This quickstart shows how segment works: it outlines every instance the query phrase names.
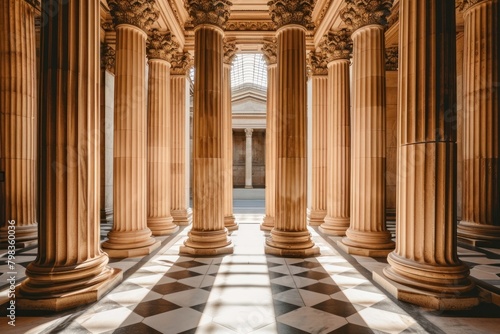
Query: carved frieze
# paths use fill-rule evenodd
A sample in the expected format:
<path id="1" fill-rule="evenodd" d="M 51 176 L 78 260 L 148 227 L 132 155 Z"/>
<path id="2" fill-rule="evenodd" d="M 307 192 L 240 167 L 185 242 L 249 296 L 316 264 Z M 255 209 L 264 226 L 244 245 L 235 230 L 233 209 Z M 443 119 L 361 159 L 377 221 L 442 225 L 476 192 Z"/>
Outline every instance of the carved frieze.
<path id="1" fill-rule="evenodd" d="M 179 52 L 173 53 L 170 61 L 171 67 L 171 74 L 178 75 L 183 75 L 187 74 L 187 73 L 193 64 L 193 59 L 190 53 L 186 51 L 182 52 Z"/>
<path id="2" fill-rule="evenodd" d="M 276 38 L 274 38 L 270 41 L 265 41 L 263 44 L 262 50 L 264 59 L 266 62 L 268 66 L 274 64 L 276 64 L 277 60 L 277 45 Z"/>
<path id="3" fill-rule="evenodd" d="M 159 15 L 159 11 L 157 8 L 155 0 L 108 0 L 108 4 L 113 21 L 115 25 L 122 24 L 130 24 L 138 27 L 146 31 L 148 31 L 150 27 L 157 19 Z"/>
<path id="4" fill-rule="evenodd" d="M 394 47 L 390 47 L 385 49 L 386 58 L 385 63 L 385 67 L 387 71 L 397 71 L 398 69 L 398 47 L 396 46 Z"/>
<path id="5" fill-rule="evenodd" d="M 228 21 L 225 30 L 228 31 L 274 31 L 275 27 L 273 23 L 268 21 Z"/>
<path id="6" fill-rule="evenodd" d="M 391 9 L 393 4 L 393 0 L 345 0 L 346 4 L 345 8 L 340 12 L 340 16 L 345 23 L 354 31 L 364 26 L 374 24 L 385 26 L 387 25 L 387 18 L 391 13 Z"/>
<path id="7" fill-rule="evenodd" d="M 172 34 L 168 31 L 163 31 L 156 29 L 152 29 L 148 36 L 146 48 L 147 55 L 149 59 L 161 59 L 170 62 L 172 57 L 172 54 L 176 52 L 179 47 L 178 43 L 172 39 Z"/>
<path id="8" fill-rule="evenodd" d="M 312 22 L 312 13 L 315 0 L 270 0 L 268 4 L 270 11 L 271 18 L 277 28 L 291 24 L 296 24 L 304 26 L 307 29 L 312 29 L 314 26 Z"/>
<path id="9" fill-rule="evenodd" d="M 202 24 L 212 24 L 224 29 L 227 21 L 230 15 L 230 6 L 232 6 L 232 2 L 225 0 L 217 0 L 213 1 L 201 0 L 188 0 L 185 2 L 185 6 L 191 19 L 191 25 L 196 26 Z"/>
<path id="10" fill-rule="evenodd" d="M 230 40 L 224 39 L 223 43 L 224 57 L 224 63 L 227 64 L 231 64 L 235 57 L 237 52 L 237 47 L 235 42 Z"/>
<path id="11" fill-rule="evenodd" d="M 115 50 L 106 43 L 101 43 L 101 68 L 105 70 L 107 70 L 113 73 L 114 73 L 115 69 L 115 63 L 116 57 Z"/>
<path id="12" fill-rule="evenodd" d="M 328 73 L 327 64 L 328 66 L 327 55 L 321 50 L 319 51 L 310 51 L 308 54 L 307 59 L 307 63 L 309 72 L 313 75 L 327 75 Z"/>
<path id="13" fill-rule="evenodd" d="M 327 56 L 327 62 L 340 59 L 350 59 L 352 53 L 353 43 L 351 37 L 351 30 L 344 28 L 334 31 L 330 31 L 325 36 L 321 47 Z"/>

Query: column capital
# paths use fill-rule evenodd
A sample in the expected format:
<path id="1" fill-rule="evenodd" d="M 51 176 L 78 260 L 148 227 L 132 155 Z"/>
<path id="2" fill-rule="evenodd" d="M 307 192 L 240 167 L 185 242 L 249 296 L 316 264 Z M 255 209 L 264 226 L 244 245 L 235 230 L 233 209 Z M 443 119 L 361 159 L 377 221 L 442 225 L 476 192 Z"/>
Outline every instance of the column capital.
<path id="1" fill-rule="evenodd" d="M 170 61 L 171 65 L 171 74 L 178 75 L 185 75 L 193 65 L 193 58 L 189 52 L 185 51 L 181 52 L 179 52 L 173 53 Z"/>
<path id="2" fill-rule="evenodd" d="M 313 6 L 315 0 L 270 0 L 268 3 L 271 18 L 278 29 L 285 25 L 294 24 L 301 25 L 308 29 L 313 28 L 312 18 Z"/>
<path id="3" fill-rule="evenodd" d="M 393 0 L 346 0 L 346 6 L 340 13 L 341 19 L 354 31 L 364 26 L 374 24 L 376 25 L 387 26 L 387 18 L 391 12 L 391 8 L 393 4 Z"/>
<path id="4" fill-rule="evenodd" d="M 245 128 L 245 133 L 247 138 L 251 138 L 252 137 L 253 129 L 254 128 Z"/>
<path id="5" fill-rule="evenodd" d="M 226 0 L 206 1 L 202 0 L 187 0 L 185 3 L 185 7 L 189 15 L 194 26 L 205 24 L 212 24 L 224 29 L 227 21 L 230 15 L 230 7 L 232 4 L 230 1 Z"/>
<path id="6" fill-rule="evenodd" d="M 353 44 L 351 37 L 351 30 L 344 28 L 337 30 L 333 31 L 329 31 L 327 35 L 324 36 L 324 41 L 322 47 L 327 56 L 327 61 L 328 63 L 335 60 L 344 59 L 350 59 L 352 54 Z"/>
<path id="7" fill-rule="evenodd" d="M 386 71 L 397 71 L 398 69 L 398 48 L 397 46 L 393 46 L 385 49 L 386 58 L 385 61 L 385 65 Z"/>
<path id="8" fill-rule="evenodd" d="M 38 10 L 41 10 L 41 4 L 40 0 L 23 0 L 27 3 L 33 7 Z"/>
<path id="9" fill-rule="evenodd" d="M 313 76 L 316 75 L 327 75 L 328 73 L 327 64 L 328 66 L 327 56 L 324 52 L 320 51 L 310 51 L 308 54 L 307 58 L 307 62 L 308 68 Z"/>
<path id="10" fill-rule="evenodd" d="M 150 26 L 158 19 L 159 11 L 157 8 L 155 0 L 108 0 L 108 4 L 113 21 L 115 25 L 124 24 L 130 24 L 136 26 L 145 31 L 149 30 Z"/>
<path id="11" fill-rule="evenodd" d="M 277 63 L 277 43 L 276 38 L 274 38 L 270 41 L 265 41 L 261 49 L 265 60 L 268 66 L 272 65 Z"/>
<path id="12" fill-rule="evenodd" d="M 237 48 L 236 44 L 233 40 L 229 40 L 225 38 L 224 37 L 223 42 L 224 60 L 223 60 L 225 65 L 226 64 L 231 65 L 231 64 L 235 57 L 237 52 Z"/>
<path id="13" fill-rule="evenodd" d="M 168 31 L 164 30 L 152 29 L 148 36 L 146 48 L 147 55 L 149 59 L 159 59 L 171 62 L 173 54 L 178 50 L 179 44 L 172 38 L 172 34 Z"/>
<path id="14" fill-rule="evenodd" d="M 466 11 L 473 6 L 479 3 L 490 1 L 492 0 L 456 0 L 456 6 L 459 10 L 464 12 Z"/>
<path id="15" fill-rule="evenodd" d="M 109 72 L 114 73 L 115 69 L 115 65 L 116 57 L 115 51 L 109 44 L 105 43 L 101 43 L 101 69 L 111 71 Z"/>

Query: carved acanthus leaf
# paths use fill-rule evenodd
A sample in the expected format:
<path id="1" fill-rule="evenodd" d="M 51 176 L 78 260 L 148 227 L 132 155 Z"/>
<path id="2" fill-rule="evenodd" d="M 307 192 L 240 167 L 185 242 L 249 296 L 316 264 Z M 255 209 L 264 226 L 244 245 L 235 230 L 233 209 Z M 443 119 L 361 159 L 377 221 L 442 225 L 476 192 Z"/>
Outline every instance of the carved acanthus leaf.
<path id="1" fill-rule="evenodd" d="M 323 42 L 321 46 L 323 50 L 327 56 L 327 61 L 330 62 L 334 60 L 343 59 L 350 59 L 352 53 L 353 43 L 351 37 L 351 31 L 347 29 L 343 28 L 335 31 L 329 31 L 327 35 L 324 36 Z"/>
<path id="2" fill-rule="evenodd" d="M 148 31 L 151 25 L 158 19 L 159 11 L 156 6 L 156 0 L 108 0 L 108 5 L 115 25 L 124 24 L 130 24 L 138 27 L 145 31 Z"/>
<path id="3" fill-rule="evenodd" d="M 307 64 L 310 71 L 312 75 L 327 75 L 328 71 L 327 67 L 328 63 L 327 58 L 324 52 L 320 51 L 311 51 L 308 53 L 307 60 Z"/>
<path id="4" fill-rule="evenodd" d="M 274 38 L 270 41 L 267 41 L 263 43 L 262 51 L 263 53 L 264 59 L 268 65 L 276 64 L 277 60 L 277 47 L 276 38 Z"/>
<path id="5" fill-rule="evenodd" d="M 312 22 L 312 13 L 315 0 L 272 0 L 267 3 L 269 7 L 272 21 L 274 22 L 277 28 L 279 28 L 285 25 L 294 24 L 302 25 L 307 29 L 313 29 L 314 26 Z"/>
<path id="6" fill-rule="evenodd" d="M 172 57 L 172 54 L 176 52 L 179 47 L 178 43 L 172 39 L 172 34 L 168 31 L 161 31 L 157 29 L 152 29 L 148 37 L 146 48 L 148 59 L 161 59 L 170 62 Z"/>
<path id="7" fill-rule="evenodd" d="M 101 68 L 109 71 L 113 73 L 114 73 L 115 67 L 115 63 L 116 57 L 115 50 L 107 44 L 105 43 L 101 43 Z"/>
<path id="8" fill-rule="evenodd" d="M 182 52 L 177 52 L 173 54 L 170 62 L 171 64 L 171 74 L 184 75 L 188 72 L 190 68 L 193 64 L 193 59 L 190 53 L 186 51 Z"/>
<path id="9" fill-rule="evenodd" d="M 202 24 L 212 24 L 224 29 L 227 21 L 230 15 L 230 6 L 232 6 L 231 2 L 227 0 L 217 0 L 213 1 L 201 0 L 187 0 L 185 3 L 185 7 L 189 14 L 191 19 L 191 23 L 195 26 Z"/>
<path id="10" fill-rule="evenodd" d="M 393 3 L 393 0 L 345 0 L 346 4 L 345 8 L 340 12 L 340 16 L 345 23 L 354 31 L 364 26 L 374 24 L 385 26 L 387 25 L 387 18 L 390 14 Z"/>
<path id="11" fill-rule="evenodd" d="M 274 31 L 275 29 L 274 23 L 267 21 L 228 21 L 225 30 L 228 31 Z"/>
<path id="12" fill-rule="evenodd" d="M 385 67 L 387 71 L 397 71 L 398 69 L 398 47 L 396 46 L 394 47 L 390 47 L 385 49 L 385 53 L 386 57 L 385 62 Z"/>
<path id="13" fill-rule="evenodd" d="M 224 63 L 227 64 L 231 64 L 235 57 L 238 50 L 235 42 L 230 40 L 224 39 L 223 43 L 224 57 Z"/>

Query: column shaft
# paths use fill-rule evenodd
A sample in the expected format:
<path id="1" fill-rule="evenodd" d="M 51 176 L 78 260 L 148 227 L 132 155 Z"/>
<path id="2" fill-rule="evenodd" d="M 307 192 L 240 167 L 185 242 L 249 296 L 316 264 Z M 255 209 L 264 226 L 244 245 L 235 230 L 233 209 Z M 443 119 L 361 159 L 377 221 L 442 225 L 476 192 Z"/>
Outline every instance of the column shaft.
<path id="1" fill-rule="evenodd" d="M 398 120 L 399 124 L 398 169 L 396 248 L 388 257 L 389 266 L 384 269 L 385 276 L 398 284 L 395 290 L 399 299 L 427 307 L 441 309 L 451 309 L 470 308 L 478 303 L 478 298 L 465 297 L 474 286 L 468 278 L 469 270 L 458 258 L 456 251 L 456 167 L 456 133 L 455 102 L 456 97 L 455 42 L 455 4 L 454 0 L 440 1 L 402 0 L 400 4 L 400 44 L 399 83 L 400 91 Z"/>
<path id="2" fill-rule="evenodd" d="M 164 235 L 173 233 L 178 230 L 178 226 L 173 223 L 173 219 L 170 213 L 170 180 L 171 176 L 170 169 L 170 119 L 171 115 L 170 110 L 170 65 L 166 60 L 158 59 L 150 59 L 149 64 L 148 107 L 148 157 L 147 155 L 148 167 L 147 173 L 148 181 L 148 212 L 147 225 L 151 230 L 154 235 Z"/>
<path id="3" fill-rule="evenodd" d="M 277 138 L 276 193 L 276 209 L 275 226 L 266 242 L 265 252 L 268 254 L 290 256 L 307 256 L 319 253 L 318 247 L 314 245 L 307 228 L 306 215 L 307 174 L 306 119 L 306 55 L 305 28 L 300 25 L 290 24 L 280 28 L 277 33 L 278 52 L 277 73 L 277 119 L 276 124 Z"/>
<path id="4" fill-rule="evenodd" d="M 311 206 L 308 215 L 308 220 L 310 225 L 317 226 L 322 224 L 326 215 L 326 205 L 327 191 L 326 184 L 327 158 L 326 154 L 327 144 L 327 101 L 328 95 L 327 93 L 328 75 L 313 75 L 312 78 L 312 172 Z"/>
<path id="5" fill-rule="evenodd" d="M 500 28 L 500 5 L 499 1 L 487 0 L 472 6 L 464 12 L 464 80 L 463 84 L 464 96 L 464 150 L 463 199 L 462 220 L 458 227 L 458 234 L 461 239 L 471 242 L 476 245 L 484 244 L 500 247 L 500 121 L 499 117 L 500 109 L 500 68 L 499 64 L 500 50 L 500 42 L 498 38 L 498 32 Z"/>
<path id="6" fill-rule="evenodd" d="M 328 115 L 326 121 L 328 132 L 327 163 L 328 167 L 327 172 L 327 215 L 324 222 L 320 227 L 321 232 L 328 234 L 343 236 L 349 226 L 350 222 L 351 178 L 351 143 L 350 100 L 349 59 L 340 59 L 329 62 L 328 69 L 328 88 L 327 92 L 328 100 Z"/>
<path id="7" fill-rule="evenodd" d="M 34 8 L 24 0 L 10 0 L 1 2 L 0 9 L 0 144 L 0 171 L 4 172 L 5 180 L 2 188 L 4 199 L 0 204 L 4 204 L 5 208 L 0 207 L 2 213 L 0 217 L 0 240 L 6 243 L 8 234 L 9 221 L 15 221 L 15 240 L 18 247 L 35 242 L 37 238 L 36 195 L 36 158 L 37 116 L 36 89 L 37 85 L 36 70 Z"/>
<path id="8" fill-rule="evenodd" d="M 49 17 L 47 23 L 42 26 L 43 41 L 41 61 L 42 71 L 40 126 L 40 217 L 38 255 L 36 260 L 28 265 L 26 271 L 27 278 L 19 288 L 16 305 L 23 309 L 59 311 L 95 301 L 121 280 L 121 272 L 107 266 L 108 256 L 99 247 L 100 238 L 99 219 L 99 150 L 100 144 L 99 119 L 99 5 L 98 1 L 82 2 L 59 3 L 55 9 L 56 15 Z"/>
<path id="9" fill-rule="evenodd" d="M 395 243 L 391 241 L 391 236 L 385 226 L 385 121 L 385 54 L 384 29 L 382 25 L 370 24 L 357 29 L 352 33 L 353 45 L 353 80 L 352 137 L 351 208 L 351 221 L 345 237 L 338 244 L 351 254 L 371 256 L 386 256 L 393 248 Z"/>
<path id="10" fill-rule="evenodd" d="M 224 225 L 224 179 L 223 124 L 224 120 L 223 91 L 223 30 L 214 25 L 202 24 L 195 28 L 195 72 L 193 136 L 193 225 L 188 238 L 180 249 L 181 253 L 201 255 L 232 253 L 233 247 L 227 235 L 227 230 Z"/>
<path id="11" fill-rule="evenodd" d="M 252 162 L 253 158 L 252 147 L 252 139 L 253 129 L 249 128 L 247 128 L 246 130 L 245 128 L 246 140 L 245 162 L 245 188 L 253 188 L 252 183 Z"/>
<path id="12" fill-rule="evenodd" d="M 114 132 L 114 158 L 113 177 L 114 221 L 113 228 L 108 234 L 108 240 L 102 244 L 103 249 L 112 257 L 125 257 L 146 255 L 161 244 L 152 237 L 152 233 L 147 224 L 147 121 L 145 88 L 146 34 L 141 28 L 127 24 L 119 24 L 116 28 L 116 54 L 115 87 Z"/>
<path id="13" fill-rule="evenodd" d="M 189 127 L 188 96 L 188 84 L 186 74 L 178 75 L 171 75 L 171 123 L 172 121 L 171 134 L 172 145 L 171 154 L 171 187 L 172 191 L 171 196 L 171 214 L 176 224 L 181 226 L 190 225 L 192 218 L 192 211 L 189 207 L 189 153 L 189 147 L 188 143 Z"/>

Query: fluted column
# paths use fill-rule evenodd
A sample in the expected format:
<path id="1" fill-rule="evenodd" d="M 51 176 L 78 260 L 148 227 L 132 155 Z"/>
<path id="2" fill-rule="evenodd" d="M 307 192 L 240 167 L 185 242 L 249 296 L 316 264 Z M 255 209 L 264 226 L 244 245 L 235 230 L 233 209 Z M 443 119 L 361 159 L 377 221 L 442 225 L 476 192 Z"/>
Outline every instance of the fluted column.
<path id="1" fill-rule="evenodd" d="M 261 230 L 270 231 L 274 227 L 276 204 L 276 115 L 277 83 L 276 79 L 277 61 L 277 50 L 276 39 L 264 43 L 262 50 L 267 66 L 267 89 L 266 122 L 266 136 L 265 143 L 266 147 L 265 154 L 265 216 L 260 226 Z"/>
<path id="2" fill-rule="evenodd" d="M 8 221 L 15 221 L 16 243 L 18 247 L 36 242 L 37 236 L 37 215 L 36 211 L 37 191 L 36 181 L 37 177 L 36 162 L 37 113 L 36 92 L 37 85 L 36 70 L 35 39 L 35 9 L 28 1 L 22 0 L 1 1 L 0 8 L 0 140 L 0 172 L 4 172 L 5 180 L 2 185 L 4 199 L 0 204 L 4 204 L 5 208 L 0 207 L 0 240 L 3 244 L 7 241 Z"/>
<path id="3" fill-rule="evenodd" d="M 352 41 L 350 37 L 350 32 L 346 28 L 327 34 L 324 47 L 328 55 L 328 86 L 326 94 L 328 96 L 326 124 L 328 130 L 327 139 L 328 143 L 327 148 L 327 214 L 323 223 L 319 228 L 321 232 L 332 235 L 344 236 L 350 223 L 351 179 L 351 128 L 350 105 L 350 88 L 349 69 L 352 50 Z"/>
<path id="4" fill-rule="evenodd" d="M 252 151 L 252 139 L 253 129 L 251 128 L 246 128 L 245 131 L 246 142 L 245 159 L 245 188 L 253 188 L 252 183 L 252 162 L 253 158 Z"/>
<path id="5" fill-rule="evenodd" d="M 338 243 L 347 253 L 369 256 L 386 256 L 394 247 L 390 232 L 386 230 L 385 221 L 385 165 L 386 161 L 385 140 L 385 55 L 384 26 L 393 1 L 389 0 L 370 1 L 366 0 L 346 0 L 347 5 L 340 15 L 348 26 L 352 26 L 353 54 L 353 94 L 351 127 L 352 131 L 351 214 L 350 226 L 346 232 L 346 236 Z"/>
<path id="6" fill-rule="evenodd" d="M 147 53 L 149 61 L 148 102 L 147 106 L 148 110 L 147 120 L 148 124 L 147 132 L 148 136 L 147 141 L 148 152 L 147 159 L 148 196 L 147 207 L 147 225 L 154 235 L 166 235 L 178 231 L 178 226 L 173 223 L 173 219 L 170 213 L 170 195 L 171 189 L 170 185 L 171 171 L 170 157 L 171 115 L 170 92 L 170 61 L 172 52 L 176 51 L 179 44 L 172 40 L 171 33 L 153 29 L 150 34 L 147 41 Z"/>
<path id="7" fill-rule="evenodd" d="M 224 225 L 224 159 L 223 130 L 224 116 L 223 93 L 223 29 L 229 16 L 229 7 L 231 3 L 225 0 L 221 0 L 217 4 L 202 2 L 198 0 L 187 0 L 186 6 L 195 27 L 195 78 L 194 95 L 193 128 L 193 219 L 192 228 L 180 249 L 180 253 L 200 255 L 207 255 L 233 253 L 232 243 L 228 237 L 228 232 Z"/>
<path id="8" fill-rule="evenodd" d="M 46 24 L 42 26 L 43 41 L 41 58 L 42 74 L 39 148 L 40 174 L 40 217 L 38 255 L 35 261 L 29 264 L 26 269 L 27 279 L 22 282 L 16 295 L 16 307 L 23 309 L 59 311 L 96 301 L 121 280 L 121 271 L 107 266 L 109 256 L 100 250 L 99 207 L 99 70 L 99 29 L 100 9 L 98 1 L 80 2 L 71 1 L 63 4 L 54 2 L 56 15 L 48 17 Z"/>
<path id="9" fill-rule="evenodd" d="M 147 31 L 150 25 L 157 17 L 157 11 L 152 0 L 139 0 L 135 6 L 130 6 L 130 0 L 110 0 L 108 3 L 116 28 L 115 105 L 114 114 L 114 158 L 113 177 L 114 221 L 113 228 L 108 234 L 108 240 L 102 244 L 103 249 L 112 257 L 120 258 L 146 255 L 159 246 L 160 242 L 156 241 L 147 225 L 147 122 L 146 99 L 144 86 L 146 81 L 145 72 Z"/>
<path id="10" fill-rule="evenodd" d="M 274 0 L 269 2 L 271 17 L 278 27 L 277 34 L 277 123 L 276 127 L 277 137 L 276 198 L 276 210 L 275 225 L 266 241 L 265 252 L 273 255 L 302 257 L 318 254 L 320 249 L 314 244 L 307 228 L 306 213 L 307 204 L 306 199 L 307 168 L 306 125 L 307 120 L 306 103 L 306 46 L 305 39 L 306 29 L 310 24 L 313 1 L 303 1 L 299 5 L 281 0 Z"/>
<path id="11" fill-rule="evenodd" d="M 224 45 L 223 86 L 223 102 L 224 106 L 223 115 L 223 128 L 224 162 L 224 223 L 226 228 L 230 231 L 236 230 L 238 227 L 233 214 L 233 143 L 232 120 L 231 78 L 231 65 L 233 60 L 236 55 L 237 50 L 235 42 L 224 40 Z"/>
<path id="12" fill-rule="evenodd" d="M 188 52 L 181 52 L 174 54 L 171 60 L 171 130 L 171 214 L 176 225 L 185 226 L 191 224 L 192 220 L 192 210 L 189 206 L 189 163 L 190 159 L 189 150 L 189 85 L 187 77 L 188 71 L 192 64 L 192 58 Z"/>
<path id="13" fill-rule="evenodd" d="M 308 61 L 312 74 L 312 171 L 312 182 L 310 203 L 311 207 L 308 209 L 307 218 L 310 225 L 314 226 L 318 226 L 322 224 L 326 215 L 327 198 L 326 175 L 327 166 L 326 162 L 327 158 L 327 134 L 328 132 L 326 119 L 327 117 L 327 89 L 328 75 L 326 56 L 323 52 L 314 51 L 309 53 Z"/>
<path id="14" fill-rule="evenodd" d="M 396 248 L 388 257 L 389 266 L 375 277 L 383 285 L 393 285 L 388 290 L 402 300 L 426 307 L 438 309 L 464 309 L 478 304 L 478 299 L 470 294 L 475 285 L 469 279 L 469 268 L 458 259 L 456 240 L 456 210 L 457 206 L 456 191 L 456 113 L 455 13 L 453 0 L 440 1 L 402 0 L 400 4 L 400 18 L 399 107 L 398 120 L 399 124 L 398 171 Z M 389 278 L 384 283 L 383 277 Z"/>
<path id="15" fill-rule="evenodd" d="M 462 220 L 458 226 L 458 235 L 461 240 L 477 245 L 500 247 L 500 118 L 500 68 L 499 64 L 500 52 L 500 42 L 498 36 L 500 29 L 500 2 L 495 0 L 463 0 L 459 2 L 464 18 L 464 79 L 463 83 L 464 99 L 464 161 L 462 209 Z"/>

